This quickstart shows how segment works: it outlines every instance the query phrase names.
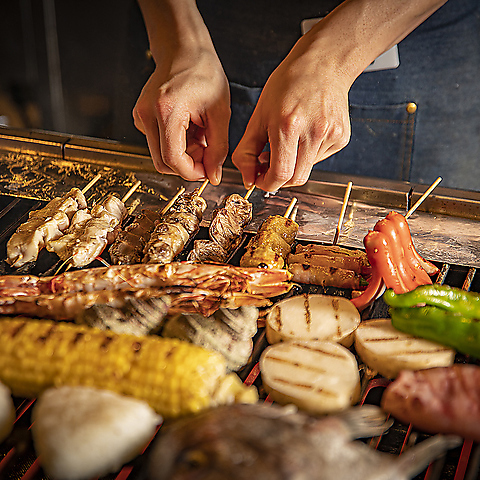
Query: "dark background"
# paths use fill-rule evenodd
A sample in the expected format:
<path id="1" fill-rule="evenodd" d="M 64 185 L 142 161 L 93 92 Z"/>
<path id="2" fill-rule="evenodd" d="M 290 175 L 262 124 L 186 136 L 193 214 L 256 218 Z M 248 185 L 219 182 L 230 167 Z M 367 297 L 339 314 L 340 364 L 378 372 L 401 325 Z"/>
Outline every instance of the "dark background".
<path id="1" fill-rule="evenodd" d="M 153 60 L 149 57 L 147 37 L 139 8 L 135 0 L 84 0 L 80 2 L 69 0 L 16 0 L 2 3 L 0 12 L 0 124 L 20 128 L 30 128 L 116 140 L 132 144 L 146 145 L 144 136 L 134 128 L 131 112 L 142 87 L 154 68 Z"/>

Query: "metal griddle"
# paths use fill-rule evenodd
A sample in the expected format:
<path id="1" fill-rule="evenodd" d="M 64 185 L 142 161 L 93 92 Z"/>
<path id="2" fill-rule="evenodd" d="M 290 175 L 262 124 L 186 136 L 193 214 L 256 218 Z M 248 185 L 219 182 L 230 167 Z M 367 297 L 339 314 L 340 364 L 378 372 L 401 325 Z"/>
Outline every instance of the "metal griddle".
<path id="1" fill-rule="evenodd" d="M 143 183 L 126 204 L 140 208 L 162 208 L 181 185 L 189 191 L 201 184 L 189 184 L 178 177 L 161 175 L 155 172 L 148 152 L 143 149 L 105 141 L 41 132 L 29 132 L 0 128 L 0 274 L 14 273 L 4 260 L 6 243 L 19 224 L 26 220 L 30 211 L 41 207 L 54 196 L 61 195 L 74 186 L 81 188 L 99 172 L 103 177 L 87 195 L 89 205 L 111 192 L 121 197 L 138 179 Z M 228 261 L 237 264 L 247 242 L 269 215 L 283 214 L 294 196 L 298 198 L 298 211 L 296 219 L 300 226 L 297 238 L 300 243 L 332 243 L 347 183 L 352 180 L 353 187 L 338 244 L 349 247 L 362 248 L 364 235 L 392 209 L 404 214 L 429 186 L 357 177 L 353 178 L 335 174 L 314 172 L 308 183 L 301 187 L 282 190 L 275 195 L 268 195 L 256 190 L 249 199 L 253 203 L 254 217 L 245 232 L 243 243 Z M 476 273 L 480 263 L 480 193 L 443 188 L 439 186 L 410 218 L 409 223 L 415 245 L 424 257 L 441 267 L 438 282 L 480 292 L 480 276 Z M 17 420 L 13 433 L 0 447 L 0 479 L 46 479 L 34 452 L 30 433 L 32 401 L 15 397 Z M 466 440 L 462 446 L 448 453 L 415 478 L 426 480 L 473 480 L 479 478 L 480 445 Z M 245 194 L 240 175 L 234 169 L 226 168 L 221 186 L 208 185 L 203 194 L 208 206 L 197 238 L 208 238 L 208 227 L 212 212 L 226 196 L 232 193 Z M 396 421 L 387 434 L 366 441 L 374 448 L 397 455 L 428 436 Z M 260 354 L 267 345 L 264 329 L 260 328 L 255 338 L 251 362 L 238 373 L 244 382 L 258 386 L 261 398 L 269 400 L 262 387 L 258 361 Z M 148 447 L 145 453 L 108 478 L 120 480 L 144 478 Z M 362 402 L 378 404 L 388 381 L 378 376 L 372 379 L 365 378 Z M 59 266 L 55 256 L 43 250 L 37 262 L 19 270 L 39 275 L 51 274 Z M 349 296 L 349 292 L 340 289 L 301 285 L 291 293 L 321 293 Z M 366 318 L 380 318 L 387 315 L 386 305 L 379 299 L 362 316 Z M 457 354 L 456 362 L 473 363 L 473 359 Z"/>

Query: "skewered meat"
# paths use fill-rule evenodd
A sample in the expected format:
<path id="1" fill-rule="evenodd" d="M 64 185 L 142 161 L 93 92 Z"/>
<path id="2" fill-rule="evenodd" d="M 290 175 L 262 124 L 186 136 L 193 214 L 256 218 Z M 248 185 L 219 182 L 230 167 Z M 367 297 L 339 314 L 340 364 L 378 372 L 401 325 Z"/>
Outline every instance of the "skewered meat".
<path id="1" fill-rule="evenodd" d="M 14 267 L 17 268 L 27 263 L 37 259 L 39 251 L 44 247 L 47 242 L 59 238 L 70 225 L 70 220 L 76 211 L 87 207 L 86 200 L 81 190 L 77 188 L 72 188 L 68 193 L 61 197 L 57 197 L 50 201 L 44 208 L 34 211 L 29 214 L 29 219 L 19 227 L 9 240 L 7 244 L 7 262 Z"/>
<path id="2" fill-rule="evenodd" d="M 168 319 L 163 327 L 162 336 L 178 338 L 221 353 L 226 359 L 229 370 L 236 371 L 247 363 L 252 351 L 253 345 L 252 339 L 257 331 L 258 308 L 251 306 L 234 309 L 228 309 L 222 308 L 209 317 L 196 314 L 184 313 Z"/>
<path id="3" fill-rule="evenodd" d="M 295 263 L 290 263 L 287 268 L 293 275 L 292 279 L 296 282 L 315 285 L 319 285 L 325 287 L 333 287 L 357 290 L 364 288 L 367 282 L 363 277 L 352 270 L 334 267 L 318 266 L 309 264 Z"/>
<path id="4" fill-rule="evenodd" d="M 189 239 L 198 229 L 204 212 L 206 208 L 206 201 L 198 194 L 199 188 L 190 193 L 185 193 L 179 196 L 164 216 L 159 221 L 156 225 L 154 230 L 144 249 L 143 263 L 154 263 L 163 265 L 172 262 L 177 255 L 182 251 Z"/>
<path id="5" fill-rule="evenodd" d="M 64 387 L 50 389 L 43 393 L 34 406 L 32 417 L 33 421 L 32 432 L 35 449 L 44 470 L 50 478 L 61 480 L 78 480 L 89 479 L 113 473 L 141 452 L 151 439 L 162 419 L 146 402 L 105 390 L 101 390 L 89 387 Z"/>
<path id="6" fill-rule="evenodd" d="M 355 250 L 333 245 L 326 246 L 313 244 L 303 246 L 299 244 L 296 248 L 295 253 L 291 253 L 287 259 L 289 265 L 294 263 L 307 264 L 312 266 L 331 267 L 340 268 L 353 271 L 358 274 L 367 275 L 371 273 L 371 267 L 365 252 L 357 249 Z"/>
<path id="7" fill-rule="evenodd" d="M 83 214 L 76 219 L 71 228 L 65 232 L 65 238 L 62 238 L 48 242 L 47 247 L 48 250 L 54 252 L 64 261 L 69 260 L 72 266 L 77 267 L 82 267 L 91 263 L 97 256 L 101 254 L 107 244 L 112 243 L 118 230 L 118 227 L 126 216 L 127 211 L 122 201 L 113 195 L 109 195 L 106 199 L 92 208 L 90 214 Z"/>
<path id="8" fill-rule="evenodd" d="M 256 234 L 248 243 L 245 253 L 240 260 L 241 267 L 252 267 L 265 266 L 268 268 L 283 268 L 286 258 L 291 251 L 294 240 L 299 227 L 297 223 L 283 216 L 269 216 L 263 223 Z"/>
<path id="9" fill-rule="evenodd" d="M 85 324 L 91 327 L 98 328 L 104 330 L 110 330 L 116 333 L 125 333 L 140 336 L 155 332 L 159 329 L 168 312 L 171 302 L 170 297 L 166 296 L 155 298 L 149 298 L 144 300 L 135 298 L 125 298 L 124 304 L 120 307 L 115 307 L 105 304 L 96 304 L 80 312 L 75 319 L 78 324 Z"/>
<path id="10" fill-rule="evenodd" d="M 383 408 L 400 421 L 407 424 L 411 423 L 419 429 L 432 433 L 453 433 L 469 439 L 480 441 L 480 367 L 469 364 L 455 364 L 448 367 L 439 367 L 417 371 L 403 370 L 394 382 L 389 385 L 383 394 L 381 403 Z"/>
<path id="11" fill-rule="evenodd" d="M 141 263 L 144 248 L 152 233 L 155 227 L 155 223 L 160 219 L 160 213 L 153 210 L 149 210 L 145 209 L 125 229 L 120 231 L 115 240 L 109 248 L 109 252 L 112 263 L 122 265 Z"/>
<path id="12" fill-rule="evenodd" d="M 237 194 L 232 194 L 225 199 L 222 207 L 214 211 L 209 229 L 209 240 L 198 240 L 194 242 L 193 248 L 189 255 L 188 259 L 199 262 L 216 261 L 220 263 L 227 261 L 229 255 L 241 242 L 241 237 L 245 226 L 251 221 L 252 215 L 252 204 L 241 196 Z"/>
<path id="13" fill-rule="evenodd" d="M 149 480 L 190 480 L 202 478 L 212 480 L 249 480 L 255 478 L 266 480 L 316 479 L 329 480 L 347 479 L 352 480 L 405 480 L 413 477 L 424 469 L 428 463 L 448 449 L 461 444 L 457 437 L 435 437 L 424 441 L 409 449 L 399 457 L 377 451 L 360 441 L 351 441 L 356 438 L 379 435 L 388 428 L 385 418 L 378 408 L 373 406 L 355 407 L 340 416 L 331 416 L 320 419 L 292 412 L 292 408 L 263 404 L 220 407 L 180 421 L 161 429 L 151 451 L 149 470 Z"/>

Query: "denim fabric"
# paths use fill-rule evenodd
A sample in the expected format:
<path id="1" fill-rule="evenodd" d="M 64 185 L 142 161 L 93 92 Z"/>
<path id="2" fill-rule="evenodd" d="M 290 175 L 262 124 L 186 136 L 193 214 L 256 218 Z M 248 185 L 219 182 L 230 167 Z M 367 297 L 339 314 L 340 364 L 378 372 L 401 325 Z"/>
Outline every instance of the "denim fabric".
<path id="1" fill-rule="evenodd" d="M 352 135 L 348 146 L 328 159 L 316 165 L 318 169 L 428 184 L 432 183 L 439 175 L 443 177 L 442 186 L 480 191 L 480 2 L 476 0 L 450 0 L 399 44 L 400 66 L 396 69 L 364 73 L 356 80 L 349 94 Z M 211 26 L 211 33 L 231 83 L 232 117 L 230 128 L 231 152 L 243 133 L 261 91 L 261 85 L 255 86 L 266 79 L 299 35 L 299 19 L 314 16 L 310 5 L 316 2 L 298 2 L 298 8 L 306 7 L 305 15 L 288 13 L 290 29 L 284 24 L 265 25 L 261 35 L 255 30 L 249 35 L 249 29 L 245 27 L 235 47 L 233 40 L 228 45 L 235 53 L 229 56 L 221 47 L 220 33 L 230 38 L 236 30 L 224 14 L 222 21 L 224 26 L 228 23 L 228 31 Z M 276 26 L 281 26 L 288 41 L 281 43 L 275 55 L 270 44 L 266 47 L 267 38 L 276 38 L 272 30 Z M 271 3 L 257 0 L 253 16 L 257 19 L 263 3 Z M 276 15 L 281 17 L 285 12 L 277 2 Z M 418 108 L 410 114 L 407 105 L 413 102 Z M 253 49 L 253 56 L 248 63 L 247 46 Z M 243 8 L 242 20 L 247 21 L 248 8 Z M 213 18 L 208 13 L 205 18 L 208 27 Z M 236 60 L 240 60 L 241 68 L 235 69 Z"/>

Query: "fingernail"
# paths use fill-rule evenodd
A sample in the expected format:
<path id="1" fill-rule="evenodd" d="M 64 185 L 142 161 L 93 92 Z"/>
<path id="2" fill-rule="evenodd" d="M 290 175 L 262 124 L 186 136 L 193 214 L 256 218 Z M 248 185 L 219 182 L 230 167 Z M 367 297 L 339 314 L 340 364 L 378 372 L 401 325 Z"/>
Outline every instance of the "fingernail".
<path id="1" fill-rule="evenodd" d="M 215 173 L 216 182 L 219 184 L 221 182 L 222 176 L 222 166 L 220 165 L 217 169 Z"/>

